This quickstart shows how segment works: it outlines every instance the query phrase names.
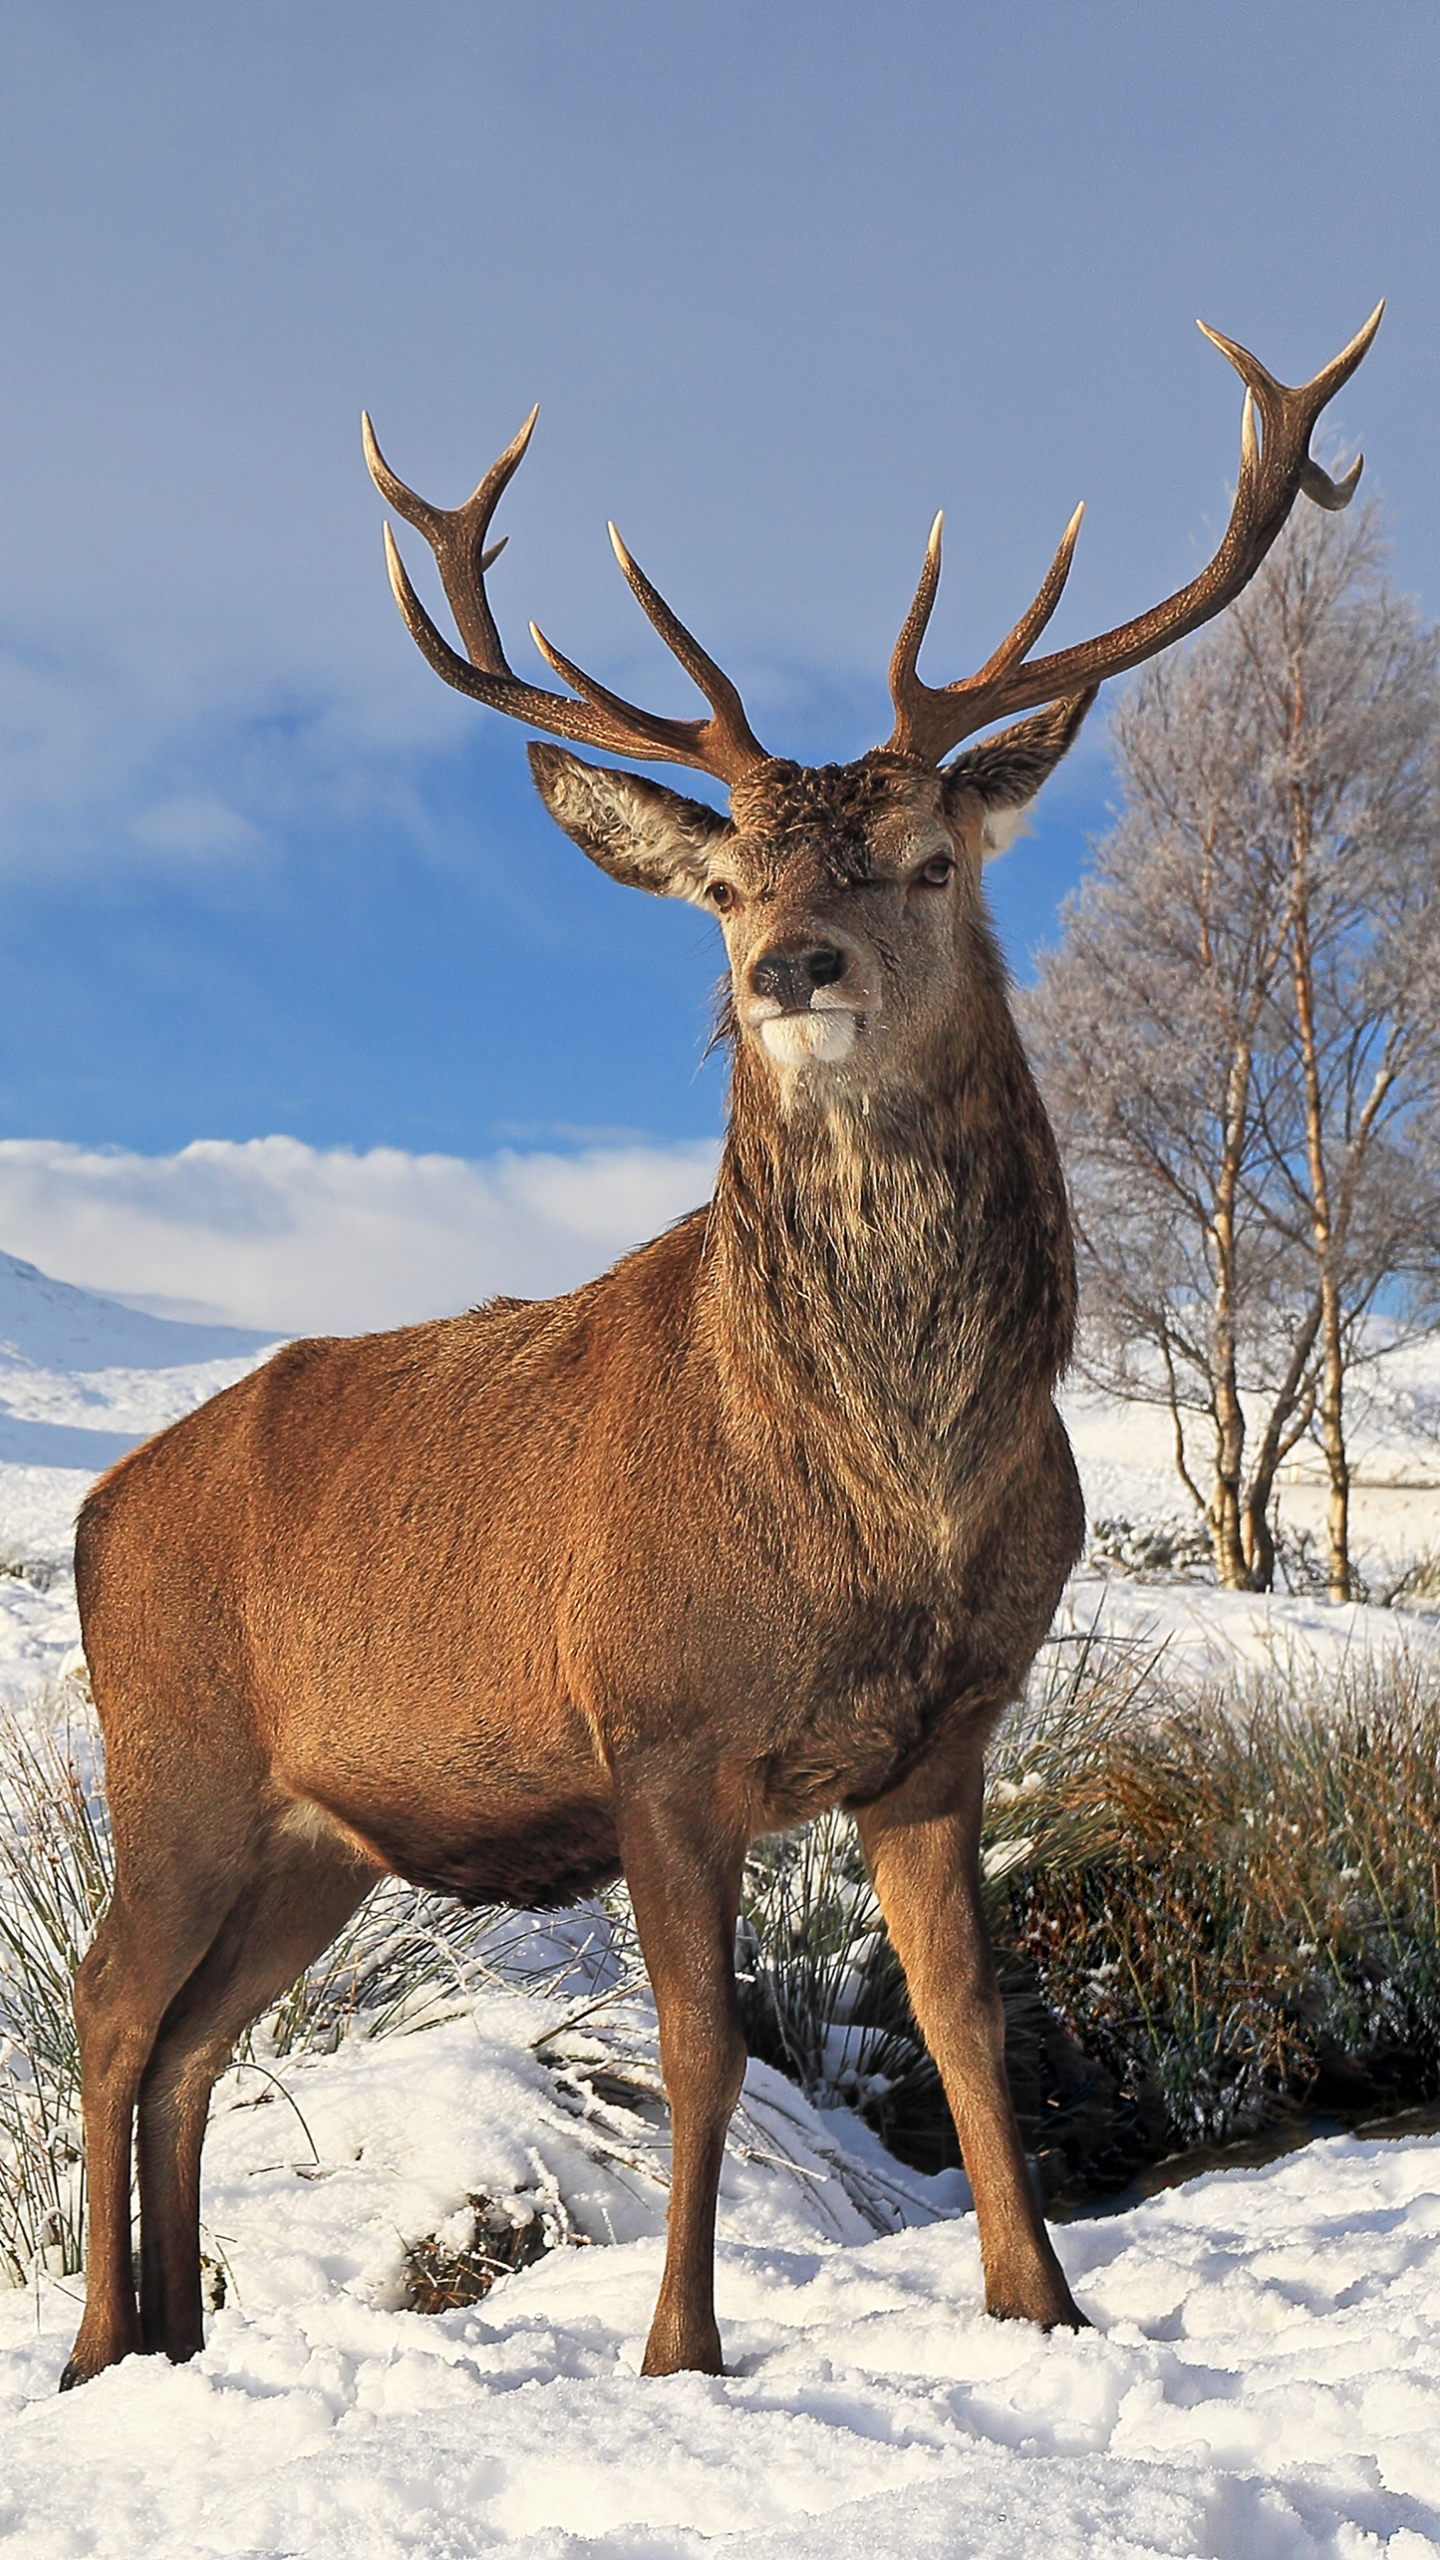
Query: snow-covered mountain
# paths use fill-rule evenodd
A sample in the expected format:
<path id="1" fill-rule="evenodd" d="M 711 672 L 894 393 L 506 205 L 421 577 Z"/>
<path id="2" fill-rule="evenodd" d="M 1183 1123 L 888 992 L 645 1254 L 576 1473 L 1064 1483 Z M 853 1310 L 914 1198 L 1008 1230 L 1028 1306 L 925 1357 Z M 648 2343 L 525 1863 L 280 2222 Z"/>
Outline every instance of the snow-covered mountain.
<path id="1" fill-rule="evenodd" d="M 127 1450 L 246 1372 L 273 1349 L 276 1338 L 239 1329 L 160 1318 L 54 1279 L 27 1262 L 0 1251 L 0 1698 L 13 1702 L 51 1680 L 73 1656 L 78 1638 L 68 1566 L 75 1510 L 89 1482 Z"/>
<path id="2" fill-rule="evenodd" d="M 158 1317 L 50 1277 L 32 1264 L 0 1250 L 0 1365 L 38 1370 L 93 1371 L 153 1371 L 224 1359 L 249 1358 L 278 1337 L 260 1332 Z"/>
<path id="3" fill-rule="evenodd" d="M 145 1313 L 54 1279 L 22 1260 L 0 1251 L 0 1467 L 97 1473 L 141 1439 L 253 1364 L 278 1338 L 232 1327 L 197 1324 Z M 0 1495 L 0 1536 L 3 1532 L 3 1499 Z"/>

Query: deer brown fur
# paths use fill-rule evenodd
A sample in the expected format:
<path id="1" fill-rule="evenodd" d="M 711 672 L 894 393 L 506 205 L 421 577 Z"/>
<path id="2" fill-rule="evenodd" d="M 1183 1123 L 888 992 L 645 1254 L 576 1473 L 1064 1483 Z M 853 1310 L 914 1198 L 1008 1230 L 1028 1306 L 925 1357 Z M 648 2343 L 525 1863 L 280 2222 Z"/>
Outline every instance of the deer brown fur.
<path id="1" fill-rule="evenodd" d="M 1075 736 L 1097 678 L 949 767 L 894 745 L 841 768 L 805 769 L 764 755 L 726 683 L 671 616 L 670 640 L 711 694 L 711 723 L 667 723 L 645 751 L 725 773 L 730 817 L 638 777 L 533 746 L 536 781 L 557 821 L 615 878 L 709 906 L 726 933 L 734 1055 L 728 1132 L 713 1202 L 579 1291 L 369 1337 L 298 1343 L 121 1462 L 82 1508 L 76 1578 L 105 1744 L 118 1867 L 115 1897 L 77 1980 L 91 2199 L 89 2298 L 66 2379 L 78 2382 L 138 2347 L 184 2358 L 202 2346 L 198 2171 L 209 2092 L 238 2034 L 313 1959 L 385 1871 L 480 1902 L 562 1903 L 623 1872 L 655 1992 L 674 2139 L 669 2247 L 644 2370 L 721 2369 L 711 2267 L 719 2159 L 744 2065 L 732 1965 L 741 1868 L 750 1841 L 838 1804 L 850 1808 L 955 2118 L 975 2197 L 989 2309 L 1050 2324 L 1081 2322 L 1035 2202 L 1005 2083 L 1000 2008 L 981 1918 L 978 1851 L 985 1742 L 1020 1688 L 1082 1540 L 1080 1489 L 1051 1394 L 1071 1346 L 1074 1280 L 1061 1169 L 1013 1023 L 980 888 L 981 862 Z M 483 697 L 519 709 L 483 595 L 483 534 L 515 447 L 464 512 L 399 505 L 451 551 L 457 612 Z M 638 715 L 550 653 L 585 704 L 524 689 L 523 716 L 636 751 Z M 130 2271 L 131 2128 L 138 2156 L 142 2237 L 139 2303 Z"/>

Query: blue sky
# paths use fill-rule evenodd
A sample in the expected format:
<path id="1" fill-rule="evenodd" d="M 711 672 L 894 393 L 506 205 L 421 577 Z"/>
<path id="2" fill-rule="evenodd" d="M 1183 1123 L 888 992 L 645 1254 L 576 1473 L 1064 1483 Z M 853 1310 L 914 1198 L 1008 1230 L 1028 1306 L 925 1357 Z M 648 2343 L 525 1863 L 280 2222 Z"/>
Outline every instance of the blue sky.
<path id="1" fill-rule="evenodd" d="M 737 681 L 766 744 L 815 759 L 855 755 L 888 731 L 884 670 L 937 503 L 947 507 L 947 570 L 925 665 L 935 681 L 979 663 L 1031 595 L 1077 496 L 1089 512 L 1056 643 L 1122 618 L 1189 576 L 1223 523 L 1238 436 L 1239 386 L 1192 325 L 1205 316 L 1293 380 L 1316 369 L 1387 292 L 1386 327 L 1334 416 L 1333 445 L 1360 445 L 1391 519 L 1397 576 L 1433 610 L 1440 565 L 1433 486 L 1440 23 L 1429 0 L 1304 5 L 830 5 L 551 0 L 547 7 L 324 0 L 96 7 L 10 0 L 0 31 L 5 577 L 0 610 L 0 1139 L 168 1154 L 200 1139 L 479 1156 L 626 1131 L 669 1145 L 714 1132 L 723 1080 L 700 1064 L 718 945 L 706 923 L 593 876 L 531 799 L 520 731 L 447 693 L 414 653 L 390 602 L 356 424 L 363 403 L 401 475 L 443 501 L 462 495 L 538 396 L 542 423 L 500 520 L 511 544 L 491 583 L 517 669 L 531 671 L 528 618 L 614 684 L 668 710 L 692 707 L 609 559 L 606 515 Z M 991 885 L 1016 967 L 1046 934 L 1108 800 L 1100 721 Z"/>

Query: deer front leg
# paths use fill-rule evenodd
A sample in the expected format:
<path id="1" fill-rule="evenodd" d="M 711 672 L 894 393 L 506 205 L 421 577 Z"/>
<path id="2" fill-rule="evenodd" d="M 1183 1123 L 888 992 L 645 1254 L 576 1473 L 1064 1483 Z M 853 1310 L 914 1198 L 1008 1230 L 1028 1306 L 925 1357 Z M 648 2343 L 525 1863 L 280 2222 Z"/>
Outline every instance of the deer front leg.
<path id="1" fill-rule="evenodd" d="M 650 2377 L 688 2370 L 719 2374 L 723 2369 L 713 2298 L 715 2209 L 726 2131 L 742 2084 L 746 2057 L 734 1977 L 734 1939 L 745 1842 L 725 1835 L 708 1783 L 703 1799 L 631 1801 L 621 1826 L 624 1863 L 640 1940 L 657 2005 L 662 2067 L 672 2116 L 672 2169 L 666 2264 L 641 2371 Z"/>
<path id="2" fill-rule="evenodd" d="M 989 2312 L 996 2317 L 1031 2319 L 1043 2327 L 1086 2327 L 1057 2259 L 1031 2182 L 1005 2072 L 1003 2009 L 990 1952 L 980 1893 L 979 1842 L 983 1774 L 978 1747 L 970 1764 L 941 1776 L 922 1767 L 909 1782 L 857 1814 L 857 1825 L 891 1937 L 903 1967 L 915 2015 L 942 2078 L 974 2196 Z"/>

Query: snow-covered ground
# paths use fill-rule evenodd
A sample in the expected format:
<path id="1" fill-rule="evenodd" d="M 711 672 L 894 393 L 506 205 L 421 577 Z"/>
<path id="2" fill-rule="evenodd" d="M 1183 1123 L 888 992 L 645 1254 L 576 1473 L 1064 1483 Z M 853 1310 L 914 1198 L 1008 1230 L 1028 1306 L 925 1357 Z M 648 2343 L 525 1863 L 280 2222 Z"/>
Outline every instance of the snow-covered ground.
<path id="1" fill-rule="evenodd" d="M 1410 1346 L 1351 1372 L 1346 1433 L 1352 1469 L 1351 1524 L 1356 1548 L 1375 1561 L 1434 1549 L 1440 1538 L 1440 1337 Z M 1118 1514 L 1137 1521 L 1194 1514 L 1174 1467 L 1172 1420 L 1165 1408 L 1139 1403 L 1120 1404 L 1074 1384 L 1067 1395 L 1067 1417 L 1094 1517 Z M 1277 1495 L 1282 1520 L 1291 1531 L 1322 1531 L 1328 1492 L 1320 1452 L 1303 1441 L 1282 1468 Z M 1204 1435 L 1196 1427 L 1190 1441 L 1189 1460 L 1203 1480 Z"/>
<path id="2" fill-rule="evenodd" d="M 1208 2177 L 1119 2216 L 1068 2225 L 1057 2243 L 1093 2331 L 1059 2338 L 986 2320 L 964 2180 L 905 2173 L 844 2110 L 818 2117 L 786 2082 L 752 2064 L 724 2178 L 718 2275 L 727 2378 L 642 2382 L 637 2369 L 660 2267 L 666 2127 L 658 2104 L 555 2069 L 536 2053 L 538 2004 L 498 1992 L 430 2029 L 234 2074 L 222 2085 L 206 2157 L 205 2240 L 229 2290 L 202 2358 L 182 2371 L 137 2359 L 64 2400 L 54 2390 L 77 2315 L 74 2286 L 51 2276 L 0 2298 L 0 2539 L 28 2560 L 99 2560 L 506 2554 L 533 2560 L 678 2560 L 733 2551 L 749 2560 L 964 2560 L 1143 2560 L 1421 2560 L 1440 2544 L 1440 2141 L 1325 2142 L 1264 2169 Z M 68 1536 L 78 1498 L 101 1465 L 266 1355 L 261 1338 L 171 1323 L 70 1290 L 0 1255 L 0 1703 L 33 1716 L 77 1651 Z M 1199 1669 L 1332 1661 L 1341 1650 L 1437 1641 L 1433 1618 L 1085 1574 L 1068 1594 L 1060 1642 L 1099 1623 Z M 407 2247 L 431 2235 L 464 2248 L 478 2197 L 528 2200 L 563 2242 L 473 2308 L 424 2317 L 402 2306 Z M 1095 1514 L 1180 1517 L 1158 1420 L 1075 1399 L 1070 1415 Z M 1414 1415 L 1428 1411 L 1424 1376 L 1365 1451 L 1365 1473 L 1419 1476 Z M 1440 1545 L 1440 1492 L 1404 1491 L 1415 1548 Z"/>
<path id="3" fill-rule="evenodd" d="M 448 2560 L 497 2552 L 528 2560 L 1080 2560 L 1421 2560 L 1440 2548 L 1440 2144 L 1329 2141 L 1261 2170 L 1205 2177 L 1124 2214 L 1063 2227 L 1057 2244 L 1092 2331 L 1054 2336 L 985 2318 L 972 2219 L 915 2197 L 912 2226 L 888 2235 L 821 2227 L 818 2181 L 759 2163 L 727 2165 L 717 2269 L 727 2377 L 642 2381 L 638 2368 L 661 2260 L 658 2193 L 626 2192 L 583 2160 L 584 2137 L 493 2005 L 475 2019 L 293 2069 L 286 2078 L 305 2120 L 242 2076 L 216 2114 L 208 2155 L 207 2234 L 224 2251 L 232 2288 L 202 2357 L 183 2370 L 134 2359 L 64 2400 L 54 2392 L 76 2310 L 60 2286 L 0 2297 L 0 2537 L 25 2559 Z M 470 2308 L 424 2317 L 398 2308 L 404 2235 L 458 2221 L 466 2194 L 535 2187 L 548 2174 L 585 2195 L 598 2237 L 608 2217 L 641 2236 L 556 2250 Z M 757 2150 L 785 2140 L 803 2171 L 807 2109 L 786 2086 L 754 2073 L 748 2099 Z"/>
<path id="4" fill-rule="evenodd" d="M 1198 1676 L 1274 1670 L 1300 1677 L 1366 1653 L 1434 1645 L 1439 1634 L 1435 1611 L 1330 1605 L 1321 1593 L 1278 1591 L 1270 1596 L 1222 1592 L 1193 1574 L 1138 1579 L 1086 1569 L 1073 1578 L 1057 1621 L 1057 1636 L 1096 1630 L 1166 1648 L 1169 1663 Z M 1351 1541 L 1356 1561 L 1377 1588 L 1420 1555 L 1440 1558 L 1440 1339 L 1411 1349 L 1357 1378 L 1352 1432 Z M 1171 1419 L 1160 1407 L 1114 1402 L 1073 1383 L 1064 1398 L 1066 1421 L 1082 1477 L 1090 1519 L 1167 1524 L 1196 1539 L 1196 1516 L 1175 1471 Z M 1322 1546 L 1327 1493 L 1318 1452 L 1302 1449 L 1284 1468 L 1278 1496 L 1281 1526 L 1293 1536 L 1305 1531 Z"/>
<path id="5" fill-rule="evenodd" d="M 1440 1639 L 1433 1603 L 1427 1610 L 1389 1609 L 1358 1603 L 1335 1607 L 1317 1593 L 1229 1593 L 1197 1580 L 1135 1580 L 1086 1569 L 1071 1578 L 1052 1629 L 1051 1646 L 1073 1645 L 1094 1635 L 1125 1640 L 1145 1655 L 1163 1653 L 1167 1669 L 1198 1679 L 1246 1680 L 1273 1671 L 1293 1682 L 1322 1680 L 1341 1664 L 1397 1650 L 1430 1650 Z"/>

